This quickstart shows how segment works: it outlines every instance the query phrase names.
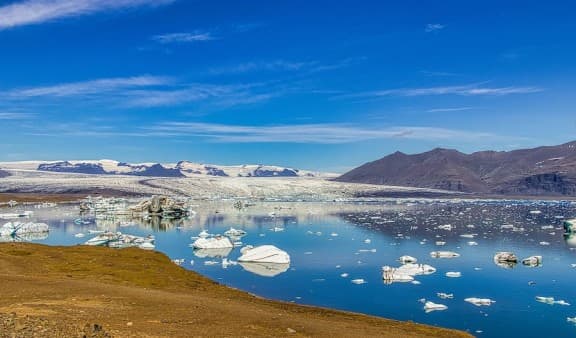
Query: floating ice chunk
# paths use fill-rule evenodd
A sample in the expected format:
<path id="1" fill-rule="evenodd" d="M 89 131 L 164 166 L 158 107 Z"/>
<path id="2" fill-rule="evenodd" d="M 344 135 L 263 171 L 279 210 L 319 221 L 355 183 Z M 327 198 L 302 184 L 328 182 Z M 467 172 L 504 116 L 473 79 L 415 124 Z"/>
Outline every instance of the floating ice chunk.
<path id="1" fill-rule="evenodd" d="M 435 245 L 439 246 L 443 246 L 447 243 L 444 241 L 437 241 L 436 240 Z"/>
<path id="2" fill-rule="evenodd" d="M 231 237 L 235 237 L 236 238 L 244 236 L 247 234 L 246 231 L 240 229 L 236 229 L 232 227 L 230 227 L 230 229 L 225 232 L 224 231 L 224 235 Z"/>
<path id="3" fill-rule="evenodd" d="M 365 238 L 364 243 L 369 244 L 371 243 L 371 240 L 370 239 L 366 239 Z"/>
<path id="4" fill-rule="evenodd" d="M 361 279 L 355 279 L 351 280 L 352 283 L 357 284 L 365 284 L 366 282 L 365 280 L 360 278 Z"/>
<path id="5" fill-rule="evenodd" d="M 183 259 L 173 259 L 172 262 L 177 265 L 180 266 L 186 261 Z"/>
<path id="6" fill-rule="evenodd" d="M 192 246 L 197 249 L 216 249 L 229 248 L 233 248 L 233 243 L 226 237 L 220 236 L 211 237 L 207 238 L 201 237 L 194 242 Z"/>
<path id="7" fill-rule="evenodd" d="M 508 224 L 503 224 L 505 225 L 501 225 L 500 228 L 503 229 L 514 229 L 514 225 Z"/>
<path id="8" fill-rule="evenodd" d="M 453 228 L 454 227 L 450 224 L 444 224 L 446 225 L 441 225 L 437 227 L 437 229 L 451 231 Z"/>
<path id="9" fill-rule="evenodd" d="M 445 276 L 452 278 L 457 278 L 461 277 L 461 272 L 446 272 Z"/>
<path id="10" fill-rule="evenodd" d="M 474 241 L 470 241 L 466 243 L 470 246 L 477 246 L 478 244 L 478 243 Z"/>
<path id="11" fill-rule="evenodd" d="M 206 238 L 211 236 L 211 234 L 209 234 L 206 230 L 202 230 L 198 236 L 198 237 L 202 238 Z"/>
<path id="12" fill-rule="evenodd" d="M 78 233 L 74 235 L 76 238 L 81 238 L 85 237 L 85 234 L 83 233 Z"/>
<path id="13" fill-rule="evenodd" d="M 138 245 L 138 248 L 145 250 L 151 250 L 155 249 L 155 245 L 153 243 L 149 242 L 145 242 Z"/>
<path id="14" fill-rule="evenodd" d="M 460 237 L 465 238 L 473 238 L 477 236 L 477 234 L 463 234 L 461 235 L 460 236 Z"/>
<path id="15" fill-rule="evenodd" d="M 554 303 L 560 305 L 566 306 L 570 306 L 571 304 L 563 300 L 557 300 L 559 301 L 555 301 Z"/>
<path id="16" fill-rule="evenodd" d="M 281 232 L 285 230 L 285 228 L 281 227 L 275 227 L 277 226 L 274 227 L 270 229 L 269 230 L 273 232 Z"/>
<path id="17" fill-rule="evenodd" d="M 542 241 L 538 243 L 541 245 L 546 246 L 550 245 L 550 243 L 546 241 Z"/>
<path id="18" fill-rule="evenodd" d="M 448 307 L 446 305 L 434 303 L 430 301 L 426 301 L 424 305 L 424 309 L 426 313 L 428 313 L 434 311 L 439 311 L 446 310 Z"/>
<path id="19" fill-rule="evenodd" d="M 528 213 L 536 215 L 536 214 L 540 214 L 543 213 L 539 210 L 532 210 Z"/>
<path id="20" fill-rule="evenodd" d="M 275 277 L 275 276 L 285 272 L 290 268 L 290 264 L 275 263 L 269 263 L 247 262 L 237 262 L 245 270 L 254 274 L 265 277 Z"/>
<path id="21" fill-rule="evenodd" d="M 493 303 L 495 303 L 495 301 L 487 298 L 481 298 L 471 297 L 469 298 L 465 298 L 464 301 L 468 302 L 476 306 L 489 306 Z"/>
<path id="22" fill-rule="evenodd" d="M 570 322 L 576 324 L 576 317 L 567 317 L 567 322 Z"/>
<path id="23" fill-rule="evenodd" d="M 338 233 L 333 232 L 333 233 L 330 234 L 330 236 L 335 237 L 339 236 Z"/>
<path id="24" fill-rule="evenodd" d="M 517 264 L 518 260 L 517 256 L 514 253 L 510 252 L 497 252 L 494 257 L 493 260 L 495 264 L 501 267 L 506 268 L 512 268 Z"/>
<path id="25" fill-rule="evenodd" d="M 547 304 L 552 305 L 556 302 L 555 301 L 554 297 L 549 297 L 537 296 L 535 297 L 536 301 Z"/>
<path id="26" fill-rule="evenodd" d="M 400 263 L 404 264 L 409 263 L 416 263 L 417 261 L 417 259 L 411 256 L 405 255 L 399 258 Z"/>
<path id="27" fill-rule="evenodd" d="M 349 275 L 348 273 L 342 273 L 340 276 L 343 278 L 347 278 Z"/>
<path id="28" fill-rule="evenodd" d="M 542 256 L 531 256 L 522 260 L 522 264 L 531 267 L 537 267 L 542 265 Z"/>
<path id="29" fill-rule="evenodd" d="M 274 246 L 270 245 L 263 245 L 256 247 L 246 247 L 241 250 L 242 256 L 238 258 L 238 262 L 252 262 L 269 263 L 290 264 L 290 256 L 285 251 L 281 250 Z"/>
<path id="30" fill-rule="evenodd" d="M 455 258 L 461 256 L 458 253 L 450 251 L 432 251 L 434 252 L 430 252 L 430 256 L 434 258 Z"/>
<path id="31" fill-rule="evenodd" d="M 440 292 L 436 294 L 438 295 L 437 296 L 442 299 L 451 299 L 453 298 L 453 294 L 451 292 L 451 294 Z"/>
<path id="32" fill-rule="evenodd" d="M 422 283 L 419 281 L 415 280 L 414 279 L 411 283 L 415 285 L 419 285 Z"/>

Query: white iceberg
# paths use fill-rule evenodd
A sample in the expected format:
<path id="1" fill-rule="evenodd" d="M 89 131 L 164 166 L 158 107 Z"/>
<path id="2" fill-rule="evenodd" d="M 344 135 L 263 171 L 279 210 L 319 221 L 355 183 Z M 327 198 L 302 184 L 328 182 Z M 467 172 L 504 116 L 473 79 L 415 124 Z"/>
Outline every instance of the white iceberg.
<path id="1" fill-rule="evenodd" d="M 49 233 L 49 226 L 44 223 L 36 223 L 28 222 L 30 223 L 13 222 L 9 222 L 5 224 L 0 228 L 0 236 L 5 237 L 13 237 L 25 235 L 30 234 L 45 233 Z"/>
<path id="2" fill-rule="evenodd" d="M 241 249 L 242 257 L 241 255 L 238 259 L 239 262 L 254 262 L 265 263 L 290 264 L 290 256 L 284 251 L 272 245 L 261 245 L 263 246 L 254 247 L 248 246 Z"/>
<path id="3" fill-rule="evenodd" d="M 417 259 L 411 256 L 405 255 L 399 258 L 400 263 L 404 264 L 409 263 L 416 263 L 417 261 Z"/>
<path id="4" fill-rule="evenodd" d="M 487 298 L 481 298 L 472 297 L 464 299 L 464 301 L 468 302 L 476 306 L 489 306 L 493 303 L 495 303 L 495 301 Z"/>
<path id="5" fill-rule="evenodd" d="M 522 260 L 522 264 L 526 266 L 533 267 L 537 267 L 542 265 L 542 256 L 531 256 Z"/>
<path id="6" fill-rule="evenodd" d="M 201 258 L 224 258 L 228 256 L 233 249 L 232 247 L 227 247 L 225 248 L 221 248 L 199 249 L 195 249 L 193 252 L 196 257 Z"/>
<path id="7" fill-rule="evenodd" d="M 446 310 L 448 307 L 446 305 L 434 303 L 430 301 L 426 301 L 424 307 L 425 312 L 428 313 L 434 311 L 439 311 Z"/>
<path id="8" fill-rule="evenodd" d="M 430 253 L 430 256 L 434 258 L 455 258 L 461 256 L 458 253 L 450 251 L 434 251 Z"/>
<path id="9" fill-rule="evenodd" d="M 199 238 L 191 245 L 197 249 L 216 249 L 229 248 L 233 248 L 233 243 L 227 237 L 219 236 L 205 238 L 203 237 Z"/>
<path id="10" fill-rule="evenodd" d="M 248 233 L 245 231 L 240 229 L 236 229 L 232 227 L 230 227 L 230 229 L 224 232 L 224 236 L 225 235 L 229 237 L 238 238 L 246 235 Z"/>

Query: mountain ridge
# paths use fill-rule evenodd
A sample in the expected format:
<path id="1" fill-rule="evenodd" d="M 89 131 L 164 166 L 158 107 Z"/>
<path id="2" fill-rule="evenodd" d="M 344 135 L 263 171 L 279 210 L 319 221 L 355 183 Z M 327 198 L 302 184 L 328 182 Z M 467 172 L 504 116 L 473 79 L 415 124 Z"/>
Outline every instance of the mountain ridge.
<path id="1" fill-rule="evenodd" d="M 321 173 L 285 167 L 266 165 L 233 165 L 229 166 L 197 163 L 188 161 L 180 161 L 176 163 L 130 163 L 104 159 L 102 160 L 80 160 L 44 161 L 0 162 L 0 168 L 7 170 L 24 170 L 65 173 L 72 173 L 96 175 L 121 175 L 155 177 L 190 177 L 199 176 L 242 177 L 320 177 L 329 176 L 330 174 Z M 9 175 L 7 171 L 3 172 Z"/>
<path id="2" fill-rule="evenodd" d="M 410 155 L 400 152 L 396 152 L 375 161 L 369 162 L 340 176 L 335 180 L 341 182 L 395 185 L 441 189 L 469 193 L 515 195 L 576 195 L 576 141 L 554 146 L 545 146 L 529 149 L 521 149 L 509 151 L 479 151 L 469 154 L 452 149 L 436 148 L 426 152 Z"/>

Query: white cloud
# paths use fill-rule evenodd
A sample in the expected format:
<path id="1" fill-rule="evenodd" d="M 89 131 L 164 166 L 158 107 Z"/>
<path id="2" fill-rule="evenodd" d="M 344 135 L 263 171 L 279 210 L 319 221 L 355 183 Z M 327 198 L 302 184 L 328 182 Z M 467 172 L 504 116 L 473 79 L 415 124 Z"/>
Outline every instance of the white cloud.
<path id="1" fill-rule="evenodd" d="M 173 122 L 167 122 L 148 128 L 153 133 L 164 133 L 171 136 L 183 136 L 202 137 L 214 142 L 233 143 L 301 143 L 334 144 L 348 143 L 380 139 L 390 139 L 394 138 L 428 140 L 449 140 L 472 141 L 481 138 L 495 138 L 495 135 L 488 133 L 455 130 L 431 127 L 408 127 L 368 128 L 345 124 L 309 124 L 266 126 L 249 126 L 203 123 Z"/>
<path id="2" fill-rule="evenodd" d="M 441 30 L 445 28 L 445 25 L 439 24 L 427 24 L 425 28 L 425 32 L 429 33 L 431 32 L 435 32 Z"/>
<path id="3" fill-rule="evenodd" d="M 150 38 L 157 42 L 162 44 L 181 43 L 188 43 L 205 41 L 209 41 L 217 39 L 209 32 L 196 31 L 192 33 L 175 33 L 156 35 Z"/>
<path id="4" fill-rule="evenodd" d="M 430 113 L 441 112 L 451 112 L 464 111 L 474 109 L 473 107 L 457 107 L 453 108 L 437 108 L 428 110 L 426 111 Z"/>
<path id="5" fill-rule="evenodd" d="M 236 74 L 252 72 L 265 71 L 294 71 L 302 69 L 316 64 L 316 62 L 297 62 L 282 60 L 273 60 L 275 61 L 259 62 L 248 62 L 229 67 L 216 68 L 211 70 L 210 73 L 215 74 Z"/>
<path id="6" fill-rule="evenodd" d="M 36 114 L 29 113 L 9 112 L 0 112 L 0 120 L 20 120 L 31 119 L 36 117 Z"/>
<path id="7" fill-rule="evenodd" d="M 176 0 L 27 0 L 0 7 L 0 30 L 21 26 L 44 23 L 66 18 L 82 16 L 101 12 L 126 9 L 141 7 L 151 7 L 163 5 L 174 2 Z"/>
<path id="8" fill-rule="evenodd" d="M 348 95 L 345 97 L 375 97 L 398 96 L 406 96 L 410 97 L 415 96 L 426 96 L 449 95 L 472 96 L 501 96 L 515 94 L 524 94 L 535 93 L 544 91 L 544 88 L 534 87 L 517 87 L 513 86 L 505 87 L 482 87 L 477 84 L 470 84 L 472 85 L 438 87 L 418 88 L 401 88 L 367 92 Z"/>
<path id="9" fill-rule="evenodd" d="M 66 97 L 79 96 L 108 93 L 120 90 L 144 87 L 158 86 L 170 84 L 174 81 L 168 77 L 146 76 L 140 76 L 120 78 L 110 78 L 100 79 L 78 82 L 59 84 L 55 85 L 14 90 L 2 93 L 0 91 L 0 97 L 5 96 L 9 98 L 51 97 Z"/>

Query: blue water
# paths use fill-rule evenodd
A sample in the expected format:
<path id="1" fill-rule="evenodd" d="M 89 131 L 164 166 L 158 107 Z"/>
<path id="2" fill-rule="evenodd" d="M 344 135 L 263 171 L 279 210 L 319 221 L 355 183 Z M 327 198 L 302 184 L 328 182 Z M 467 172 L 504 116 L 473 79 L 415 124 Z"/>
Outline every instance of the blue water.
<path id="1" fill-rule="evenodd" d="M 72 245 L 84 242 L 92 235 L 77 239 L 75 233 L 87 233 L 88 229 L 110 229 L 138 235 L 155 234 L 156 248 L 174 259 L 184 259 L 184 268 L 193 270 L 221 283 L 262 296 L 285 301 L 354 311 L 374 315 L 465 330 L 479 337 L 499 337 L 511 335 L 522 337 L 571 337 L 576 335 L 576 326 L 565 319 L 576 316 L 576 269 L 570 265 L 576 263 L 576 239 L 564 238 L 561 226 L 563 218 L 576 218 L 576 203 L 549 201 L 403 201 L 362 203 L 259 203 L 242 211 L 234 210 L 232 202 L 205 202 L 195 207 L 196 216 L 183 222 L 148 225 L 135 220 L 131 226 L 119 227 L 119 220 L 97 221 L 90 215 L 82 216 L 92 224 L 78 226 L 72 221 L 80 216 L 74 206 L 35 210 L 34 219 L 51 224 L 51 232 L 47 238 L 36 242 L 54 245 Z M 221 258 L 199 257 L 188 246 L 202 229 L 214 234 L 222 233 L 231 226 L 248 232 L 241 242 L 253 245 L 272 244 L 288 252 L 291 257 L 291 264 L 288 270 L 273 277 L 262 276 L 248 271 L 239 265 L 221 266 Z M 383 265 L 399 266 L 397 259 L 403 255 L 418 257 L 418 262 L 432 265 L 438 270 L 434 274 L 415 277 L 420 284 L 404 283 L 384 284 L 380 271 Z M 508 270 L 494 264 L 493 255 L 499 251 L 513 251 L 520 259 L 533 255 L 543 255 L 542 267 L 529 268 L 520 264 Z M 421 298 L 449 306 L 447 310 L 425 313 Z M 478 307 L 463 301 L 468 297 L 491 298 L 497 302 L 489 306 Z M 455 251 L 462 256 L 452 259 L 434 259 L 428 253 L 438 250 Z M 569 306 L 543 304 L 536 301 L 535 296 L 547 296 L 573 304 Z M 234 248 L 226 258 L 233 262 L 240 256 L 239 248 Z M 454 293 L 454 299 L 439 299 L 436 292 Z M 444 275 L 449 271 L 461 272 L 461 278 L 449 278 Z M 447 223 L 454 229 L 449 231 L 436 228 Z M 364 278 L 365 284 L 354 284 L 350 280 Z M 505 224 L 513 225 L 517 230 L 500 228 Z M 476 234 L 475 238 L 464 238 L 461 234 Z M 285 229 L 278 232 L 270 231 L 275 227 Z M 447 242 L 444 246 L 435 245 L 437 241 Z M 206 261 L 214 261 L 215 265 L 205 265 Z M 473 240 L 479 245 L 468 245 Z"/>

